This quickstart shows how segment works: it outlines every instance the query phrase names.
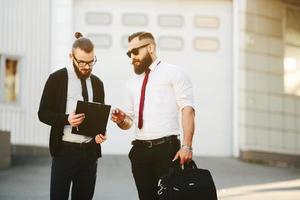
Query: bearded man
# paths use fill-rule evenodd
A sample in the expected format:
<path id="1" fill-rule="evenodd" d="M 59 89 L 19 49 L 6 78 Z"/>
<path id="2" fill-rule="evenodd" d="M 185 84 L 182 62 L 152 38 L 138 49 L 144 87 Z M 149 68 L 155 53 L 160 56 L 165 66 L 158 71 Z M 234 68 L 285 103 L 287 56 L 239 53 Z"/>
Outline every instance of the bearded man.
<path id="1" fill-rule="evenodd" d="M 94 52 L 94 45 L 88 38 L 83 37 L 81 33 L 77 32 L 75 34 L 76 39 L 73 44 L 71 53 L 69 55 L 72 64 L 51 74 L 46 82 L 42 96 L 38 113 L 39 119 L 46 124 L 51 126 L 50 139 L 49 143 L 50 153 L 52 157 L 50 192 L 50 200 L 68 200 L 70 187 L 72 182 L 71 200 L 89 200 L 93 197 L 96 180 L 97 164 L 98 157 L 101 157 L 101 148 L 100 143 L 106 140 L 104 133 L 99 133 L 95 138 L 73 133 L 72 128 L 77 127 L 83 122 L 85 117 L 83 113 L 75 114 L 76 104 L 78 100 L 92 102 L 104 103 L 104 96 L 105 96 L 103 84 L 99 78 L 92 74 L 92 68 L 95 66 L 97 59 Z"/>
<path id="2" fill-rule="evenodd" d="M 129 36 L 128 41 L 128 50 L 127 54 L 132 62 L 135 75 L 126 85 L 127 93 L 124 109 L 115 109 L 112 114 L 111 120 L 117 124 L 117 126 L 124 130 L 129 129 L 134 123 L 135 127 L 135 139 L 132 143 L 132 147 L 129 153 L 133 175 L 140 200 L 154 200 L 158 199 L 157 191 L 158 189 L 158 180 L 163 174 L 167 173 L 172 160 L 180 159 L 181 164 L 188 162 L 192 159 L 192 142 L 194 131 L 194 120 L 195 114 L 194 107 L 192 86 L 191 82 L 184 71 L 180 67 L 166 63 L 157 57 L 156 52 L 156 43 L 152 34 L 148 32 L 138 32 Z M 181 129 L 179 123 L 179 114 L 181 114 L 183 131 Z M 183 133 L 181 146 L 179 138 L 181 131 Z"/>

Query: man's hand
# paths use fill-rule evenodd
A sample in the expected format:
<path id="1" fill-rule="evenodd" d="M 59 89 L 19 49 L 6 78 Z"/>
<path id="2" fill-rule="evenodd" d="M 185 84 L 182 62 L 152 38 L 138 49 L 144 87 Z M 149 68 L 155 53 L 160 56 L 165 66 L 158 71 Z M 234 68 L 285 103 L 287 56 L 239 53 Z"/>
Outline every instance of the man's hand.
<path id="1" fill-rule="evenodd" d="M 85 117 L 84 113 L 75 114 L 74 112 L 70 114 L 69 113 L 68 120 L 69 122 L 72 127 L 77 127 L 83 122 Z"/>
<path id="2" fill-rule="evenodd" d="M 122 111 L 119 109 L 116 109 L 112 110 L 111 120 L 114 122 L 118 124 L 124 121 L 126 116 L 126 114 Z"/>
<path id="3" fill-rule="evenodd" d="M 111 120 L 116 123 L 118 127 L 124 130 L 126 130 L 130 128 L 131 128 L 132 124 L 132 119 L 122 111 L 119 109 L 116 109 L 112 110 L 111 116 Z"/>
<path id="4" fill-rule="evenodd" d="M 107 138 L 106 136 L 102 134 L 99 134 L 95 136 L 95 140 L 97 144 L 99 144 L 105 141 Z"/>
<path id="5" fill-rule="evenodd" d="M 180 158 L 180 164 L 183 165 L 183 164 L 192 160 L 192 156 L 193 156 L 192 150 L 185 146 L 183 146 L 176 154 L 173 160 L 173 161 L 179 158 Z"/>

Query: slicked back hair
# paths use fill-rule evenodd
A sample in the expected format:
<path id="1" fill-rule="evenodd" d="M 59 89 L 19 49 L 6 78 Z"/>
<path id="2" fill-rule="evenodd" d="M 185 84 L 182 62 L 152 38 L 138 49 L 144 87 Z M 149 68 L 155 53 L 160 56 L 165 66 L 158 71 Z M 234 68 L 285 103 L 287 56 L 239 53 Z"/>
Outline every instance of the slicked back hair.
<path id="1" fill-rule="evenodd" d="M 155 40 L 153 36 L 150 32 L 137 32 L 132 34 L 128 37 L 128 42 L 131 42 L 134 38 L 138 37 L 139 40 L 146 39 L 152 39 L 155 44 Z"/>

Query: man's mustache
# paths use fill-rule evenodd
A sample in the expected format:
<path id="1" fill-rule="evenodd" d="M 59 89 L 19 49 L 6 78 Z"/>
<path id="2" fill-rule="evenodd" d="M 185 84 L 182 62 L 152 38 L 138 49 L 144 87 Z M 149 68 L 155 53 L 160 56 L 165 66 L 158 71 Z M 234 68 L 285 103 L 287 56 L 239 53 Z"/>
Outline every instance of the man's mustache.
<path id="1" fill-rule="evenodd" d="M 135 62 L 140 62 L 140 60 L 138 59 L 133 59 L 132 62 L 133 65 Z"/>
<path id="2" fill-rule="evenodd" d="M 86 72 L 90 72 L 92 70 L 90 69 L 82 69 L 82 71 Z"/>

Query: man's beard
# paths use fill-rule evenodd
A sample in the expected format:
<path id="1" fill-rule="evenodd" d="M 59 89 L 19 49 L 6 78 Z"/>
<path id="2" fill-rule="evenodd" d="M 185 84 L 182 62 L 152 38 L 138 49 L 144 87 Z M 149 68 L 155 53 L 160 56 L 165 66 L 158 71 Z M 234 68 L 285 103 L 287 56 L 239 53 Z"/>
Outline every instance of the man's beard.
<path id="1" fill-rule="evenodd" d="M 84 74 L 80 71 L 74 62 L 73 61 L 73 66 L 76 74 L 79 79 L 88 79 L 86 78 L 90 77 L 92 70 L 91 69 L 85 70 L 89 72 L 85 74 Z"/>
<path id="2" fill-rule="evenodd" d="M 152 64 L 153 60 L 148 52 L 147 52 L 146 56 L 141 60 L 133 59 L 132 63 L 134 67 L 134 72 L 137 74 L 141 74 L 147 70 L 151 64 Z M 133 64 L 137 61 L 138 61 L 141 63 L 138 65 Z"/>

